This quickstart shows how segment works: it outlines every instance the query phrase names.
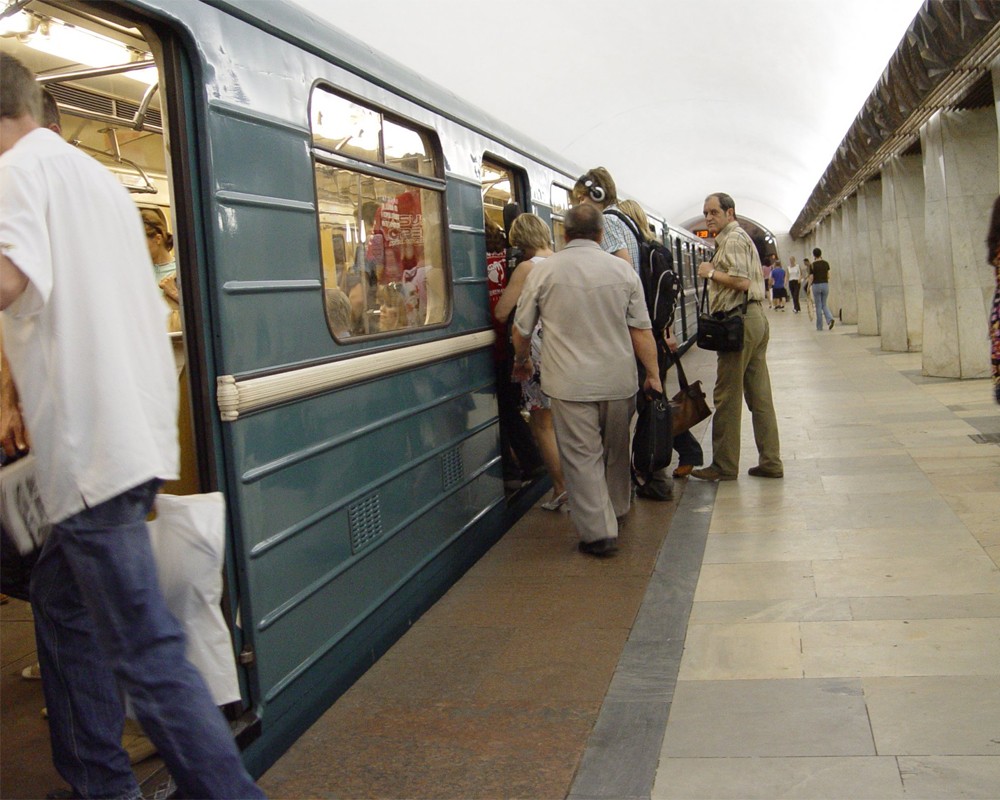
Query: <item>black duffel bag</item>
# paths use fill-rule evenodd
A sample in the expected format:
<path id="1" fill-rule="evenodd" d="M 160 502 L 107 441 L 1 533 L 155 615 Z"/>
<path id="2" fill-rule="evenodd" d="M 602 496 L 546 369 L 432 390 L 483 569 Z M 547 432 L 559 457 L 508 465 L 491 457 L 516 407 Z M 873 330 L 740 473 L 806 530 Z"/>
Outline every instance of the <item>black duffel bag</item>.
<path id="1" fill-rule="evenodd" d="M 662 393 L 654 392 L 648 396 L 640 391 L 637 398 L 638 414 L 632 444 L 632 470 L 634 475 L 646 477 L 666 467 L 671 461 L 673 442 L 671 409 L 668 401 Z"/>
<path id="2" fill-rule="evenodd" d="M 744 334 L 744 318 L 748 304 L 748 294 L 746 294 L 741 313 L 736 313 L 739 309 L 723 312 L 709 313 L 707 308 L 708 296 L 708 281 L 705 280 L 698 314 L 696 344 L 702 349 L 720 352 L 737 352 L 742 350 Z"/>

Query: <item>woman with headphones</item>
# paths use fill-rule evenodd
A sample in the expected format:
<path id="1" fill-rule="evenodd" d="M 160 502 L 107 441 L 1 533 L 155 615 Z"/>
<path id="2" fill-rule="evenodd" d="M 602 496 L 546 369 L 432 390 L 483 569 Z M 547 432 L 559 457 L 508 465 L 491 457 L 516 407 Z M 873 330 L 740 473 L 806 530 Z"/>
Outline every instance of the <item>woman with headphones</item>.
<path id="1" fill-rule="evenodd" d="M 616 208 L 618 200 L 615 183 L 608 170 L 602 166 L 589 170 L 577 180 L 571 194 L 571 200 L 574 205 L 586 203 L 597 207 L 602 213 L 609 209 Z M 627 261 L 635 268 L 639 259 L 638 243 L 623 221 L 613 214 L 604 214 L 604 232 L 601 245 L 604 250 Z"/>

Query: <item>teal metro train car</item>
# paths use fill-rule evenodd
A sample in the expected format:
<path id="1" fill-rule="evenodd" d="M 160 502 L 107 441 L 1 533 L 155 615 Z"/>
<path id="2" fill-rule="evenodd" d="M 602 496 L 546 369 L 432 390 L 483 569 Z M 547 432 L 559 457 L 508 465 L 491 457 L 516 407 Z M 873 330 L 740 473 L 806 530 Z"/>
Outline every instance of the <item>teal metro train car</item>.
<path id="1" fill-rule="evenodd" d="M 225 610 L 232 630 L 243 701 L 230 711 L 250 770 L 258 776 L 538 498 L 545 488 L 539 481 L 505 492 L 496 397 L 495 330 L 490 321 L 486 228 L 503 226 L 503 208 L 514 202 L 551 222 L 558 241 L 569 190 L 581 169 L 298 8 L 277 0 L 108 0 L 96 3 L 31 0 L 9 4 L 0 25 L 0 45 L 33 68 L 58 102 L 63 135 L 108 166 L 142 206 L 161 209 L 172 234 L 182 303 L 173 338 L 181 396 L 182 477 L 166 489 L 178 494 L 221 490 L 228 502 Z M 670 242 L 688 289 L 677 321 L 683 340 L 693 333 L 694 269 L 706 250 L 700 241 L 650 215 L 659 235 Z"/>

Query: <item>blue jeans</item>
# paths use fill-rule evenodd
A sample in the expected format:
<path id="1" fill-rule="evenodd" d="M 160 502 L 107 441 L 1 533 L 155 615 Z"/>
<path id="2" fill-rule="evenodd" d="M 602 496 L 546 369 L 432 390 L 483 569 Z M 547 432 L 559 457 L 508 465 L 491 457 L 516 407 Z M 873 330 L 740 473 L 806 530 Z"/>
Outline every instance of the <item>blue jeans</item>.
<path id="1" fill-rule="evenodd" d="M 828 325 L 833 320 L 833 316 L 828 306 L 829 287 L 829 283 L 814 283 L 812 288 L 816 310 L 816 330 L 822 330 L 824 315 Z"/>
<path id="2" fill-rule="evenodd" d="M 127 691 L 143 729 L 153 741 L 184 796 L 195 798 L 258 798 L 265 797 L 247 773 L 226 720 L 215 705 L 202 678 L 185 657 L 185 638 L 177 620 L 169 613 L 159 589 L 146 521 L 160 482 L 155 479 L 54 525 L 32 574 L 30 595 L 35 617 L 37 648 L 49 718 L 54 765 L 78 796 L 86 798 L 138 798 L 142 796 L 121 741 L 124 715 L 118 686 Z"/>

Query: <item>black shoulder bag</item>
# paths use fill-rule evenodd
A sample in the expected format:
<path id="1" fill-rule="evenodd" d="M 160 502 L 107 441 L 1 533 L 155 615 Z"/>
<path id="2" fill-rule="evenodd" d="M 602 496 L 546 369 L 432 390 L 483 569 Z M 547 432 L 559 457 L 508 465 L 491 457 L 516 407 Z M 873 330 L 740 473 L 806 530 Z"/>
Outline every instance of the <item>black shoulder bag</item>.
<path id="1" fill-rule="evenodd" d="M 739 308 L 724 312 L 708 313 L 708 280 L 705 278 L 698 318 L 696 344 L 703 349 L 720 352 L 735 352 L 743 350 L 744 316 L 746 314 L 749 300 L 747 292 L 742 306 L 742 313 L 735 313 Z"/>

